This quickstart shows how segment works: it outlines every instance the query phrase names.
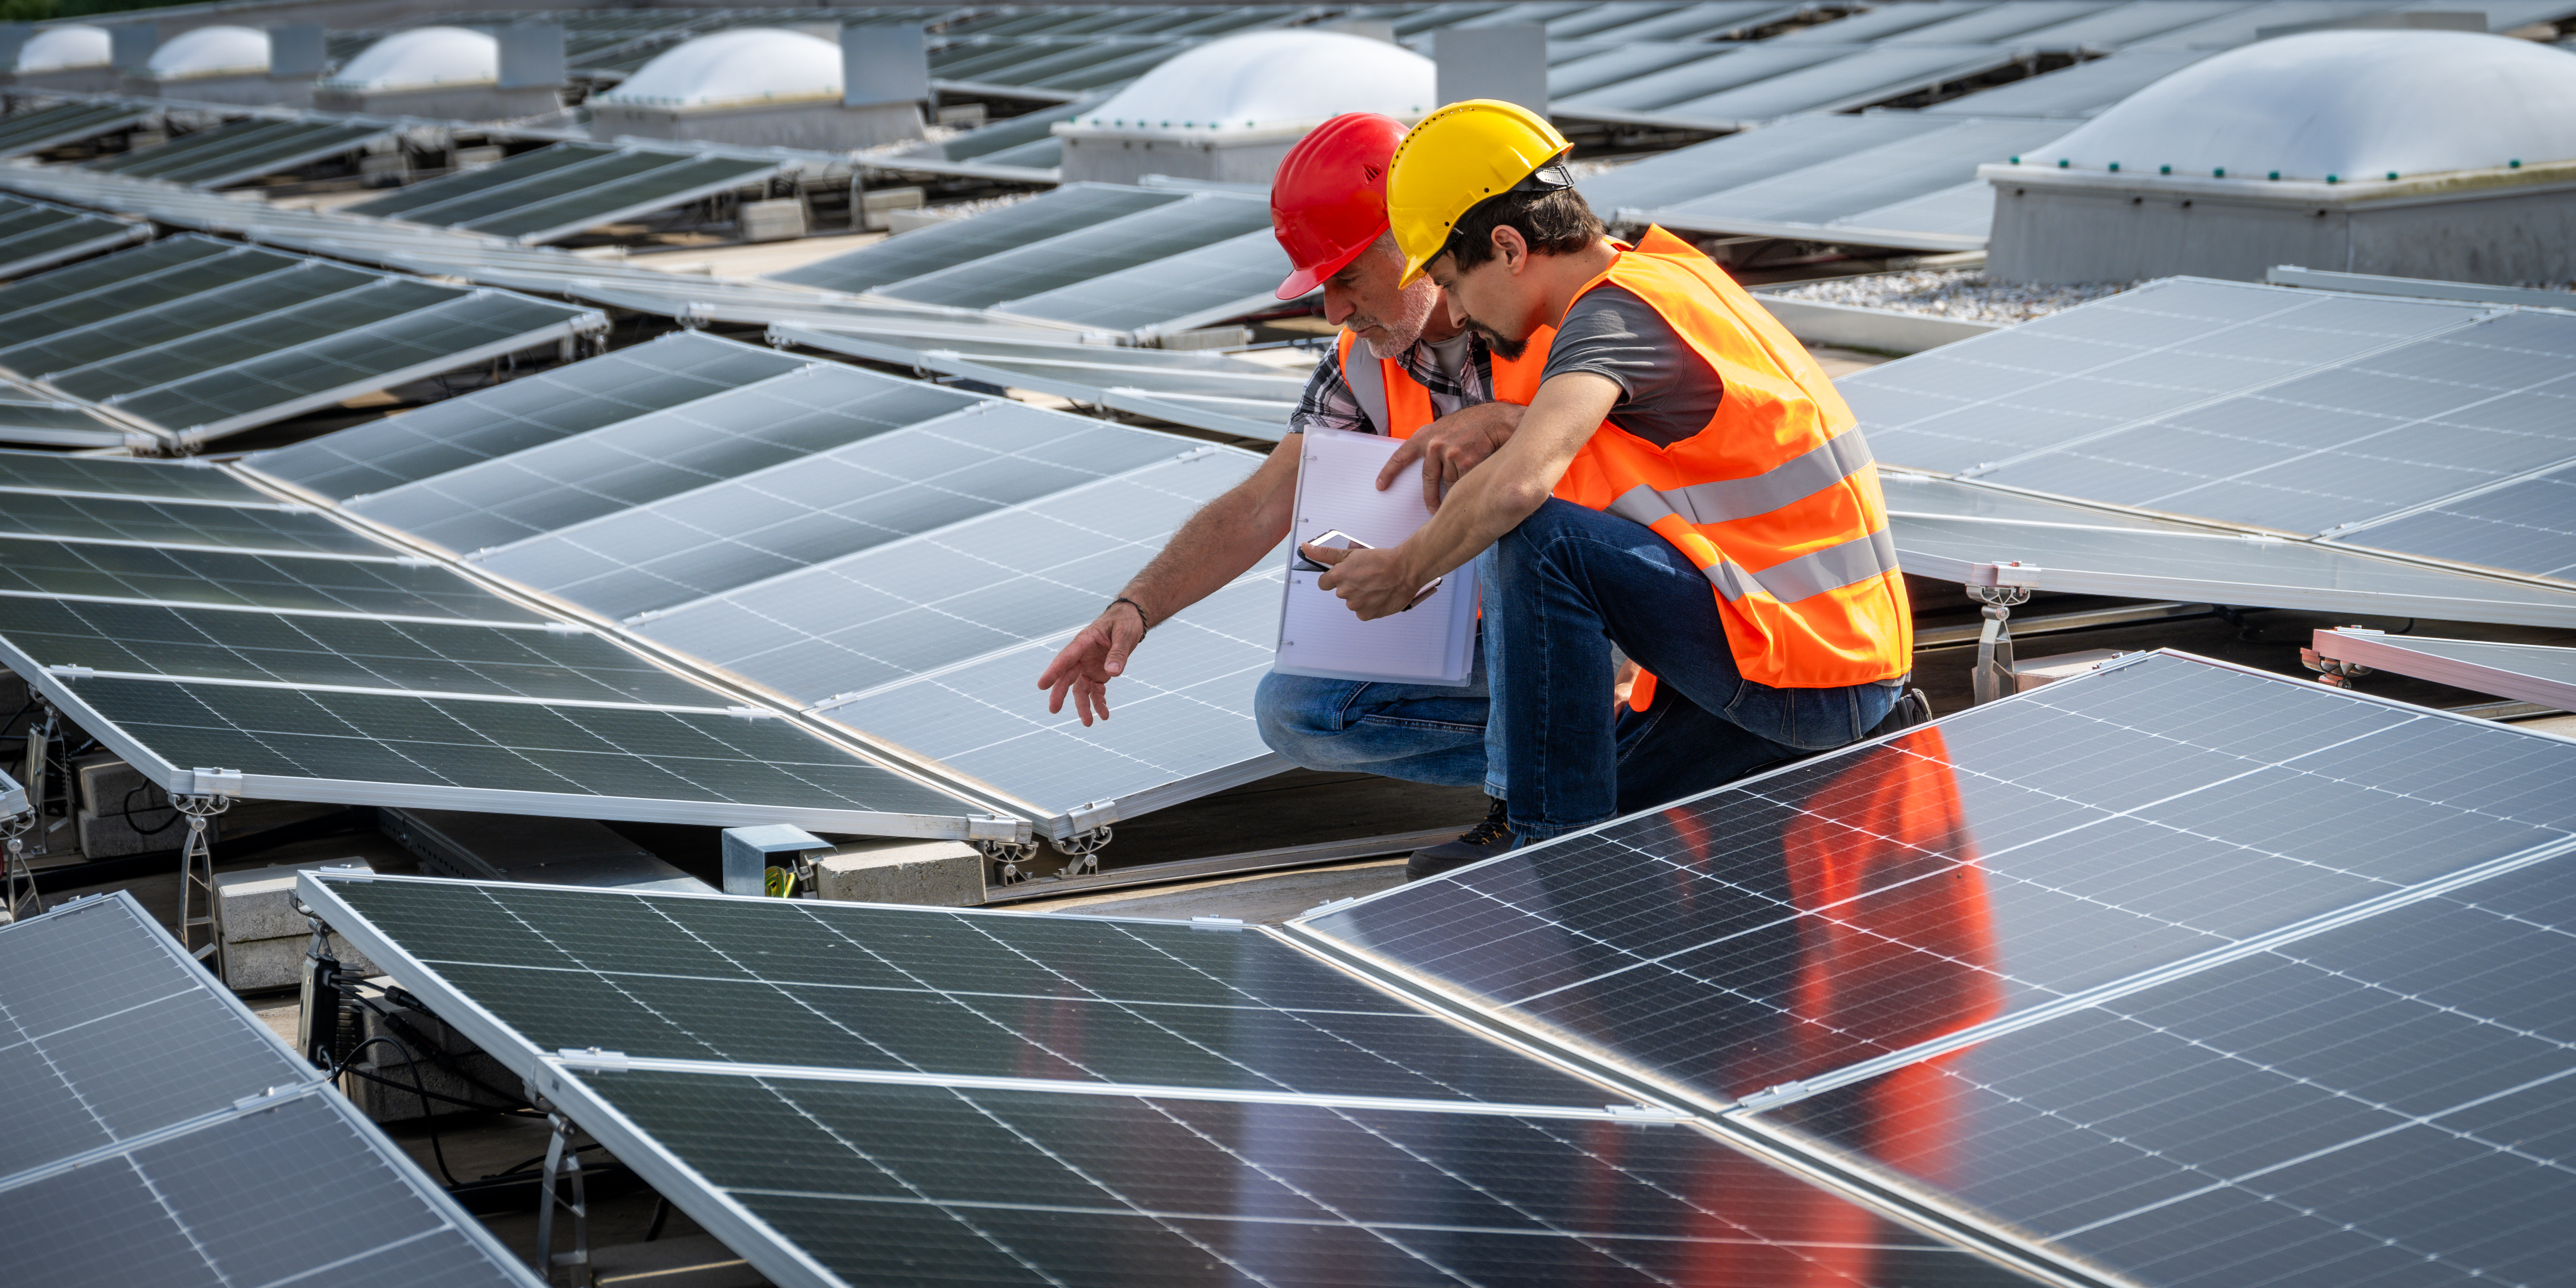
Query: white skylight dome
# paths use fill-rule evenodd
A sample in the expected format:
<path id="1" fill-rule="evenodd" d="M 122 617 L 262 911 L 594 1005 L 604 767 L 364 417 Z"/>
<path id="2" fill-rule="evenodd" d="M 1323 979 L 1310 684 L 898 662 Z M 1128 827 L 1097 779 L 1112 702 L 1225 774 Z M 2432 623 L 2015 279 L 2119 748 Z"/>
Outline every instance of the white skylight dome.
<path id="1" fill-rule="evenodd" d="M 2531 42 L 2477 33 L 2427 30 L 2319 31 L 2263 41 L 2196 62 L 2140 91 L 2021 163 L 2084 170 L 2181 176 L 2354 182 L 2576 159 L 2576 55 Z"/>
<path id="2" fill-rule="evenodd" d="M 652 59 L 612 91 L 597 96 L 597 101 L 640 106 L 693 108 L 841 97 L 843 86 L 842 50 L 836 42 L 785 29 L 753 27 L 720 32 L 692 39 Z"/>
<path id="3" fill-rule="evenodd" d="M 179 34 L 159 46 L 147 60 L 146 73 L 152 79 L 164 80 L 221 75 L 265 74 L 270 64 L 270 42 L 265 30 L 241 26 L 218 25 L 198 28 Z"/>
<path id="4" fill-rule="evenodd" d="M 498 41 L 491 35 L 459 27 L 433 26 L 397 32 L 369 46 L 321 84 L 334 90 L 369 92 L 492 83 L 498 79 Z"/>
<path id="5" fill-rule="evenodd" d="M 103 66 L 111 61 L 111 37 L 103 27 L 76 24 L 49 28 L 33 35 L 20 49 L 16 70 L 23 73 L 56 71 Z"/>
<path id="6" fill-rule="evenodd" d="M 1333 116 L 1354 111 L 1382 113 L 1411 123 L 1436 107 L 1435 66 L 1431 60 L 1386 42 L 1340 32 L 1282 30 L 1251 33 L 1210 42 L 1169 59 L 1099 106 L 1055 127 L 1057 134 L 1148 132 L 1200 137 L 1262 133 L 1300 133 Z"/>

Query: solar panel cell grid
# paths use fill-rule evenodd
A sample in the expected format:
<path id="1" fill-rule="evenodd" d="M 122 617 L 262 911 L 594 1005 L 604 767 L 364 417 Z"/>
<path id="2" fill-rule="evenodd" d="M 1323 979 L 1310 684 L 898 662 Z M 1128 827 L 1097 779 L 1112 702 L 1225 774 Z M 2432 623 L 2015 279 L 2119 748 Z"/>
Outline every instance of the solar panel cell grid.
<path id="1" fill-rule="evenodd" d="M 541 1050 L 605 1045 L 636 1057 L 995 1077 L 1596 1108 L 1608 1093 L 1378 994 L 1259 933 L 1219 935 L 1168 924 L 956 914 L 924 910 L 628 897 L 604 902 L 585 892 L 384 884 L 349 897 L 374 926 Z"/>
<path id="2" fill-rule="evenodd" d="M 224 327 L 190 332 L 145 350 L 114 356 L 72 370 L 53 372 L 57 386 L 77 396 L 98 399 L 159 387 L 290 347 L 322 339 L 455 298 L 455 289 L 382 276 L 366 281 L 364 275 L 323 268 L 320 287 L 348 281 L 353 287 L 259 312 Z"/>
<path id="3" fill-rule="evenodd" d="M 1929 1180 L 2056 1246 L 2155 1283 L 2547 1282 L 2572 1247 L 2560 1213 L 2576 1192 L 2562 1165 L 2576 1048 L 2563 1001 L 2576 972 L 2576 884 L 2559 858 L 2002 1036 L 1942 1060 L 1843 1088 L 1763 1116 L 1781 1131 L 1873 1166 Z M 1938 1139 L 1936 1173 L 1917 1147 Z"/>
<path id="4" fill-rule="evenodd" d="M 1269 216 L 1265 202 L 1226 194 L 1195 193 L 1178 202 L 1000 252 L 969 263 L 876 287 L 884 295 L 920 303 L 979 308 L 1020 300 L 1143 265 L 1166 268 L 1172 256 L 1258 231 L 1267 236 Z M 1175 285 L 1188 283 L 1187 276 L 1172 270 L 1159 279 Z"/>
<path id="5" fill-rule="evenodd" d="M 305 341 L 237 358 L 230 365 L 121 399 L 120 409 L 163 426 L 239 426 L 290 408 L 376 387 L 383 380 L 409 370 L 425 374 L 461 364 L 461 355 L 536 344 L 567 334 L 578 311 L 571 307 L 493 291 L 458 292 L 450 289 L 444 300 L 379 319 L 360 314 Z"/>
<path id="6" fill-rule="evenodd" d="M 2481 863 L 2542 851 L 2576 837 L 2576 809 L 2562 791 L 2576 748 L 2176 658 L 2156 658 L 1976 710 L 1871 750 L 1819 761 L 1588 834 L 1300 923 L 1469 1002 L 1558 1035 L 1597 1056 L 1720 1100 L 1798 1081 L 2181 961 Z M 2242 717 L 2213 737 L 2208 711 Z"/>
<path id="7" fill-rule="evenodd" d="M 388 555 L 387 548 L 318 514 L 269 509 L 156 502 L 145 500 L 20 493 L 10 495 L 0 510 L 0 532 L 79 539 L 132 541 L 148 545 L 180 545 L 370 556 Z"/>
<path id="8" fill-rule="evenodd" d="M 485 621 L 534 622 L 537 616 L 442 568 L 327 557 L 287 557 L 228 550 L 199 550 L 85 542 L 13 539 L 0 546 L 0 591 L 43 596 L 80 596 L 170 603 Z"/>
<path id="9" fill-rule="evenodd" d="M 686 682 L 595 636 L 464 624 L 445 626 L 332 617 L 190 612 L 155 606 L 66 602 L 0 597 L 0 635 L 41 664 L 173 676 L 591 701 L 721 707 L 721 695 Z"/>
<path id="10" fill-rule="evenodd" d="M 1892 463 L 1947 472 L 1965 471 L 2074 440 L 2467 324 L 2487 312 L 2478 306 L 2329 295 L 2194 279 L 2168 279 L 2078 309 L 1863 372 L 1838 382 L 1880 457 Z"/>
<path id="11" fill-rule="evenodd" d="M 637 151 L 633 152 L 602 152 L 578 167 L 563 167 L 524 177 L 506 186 L 492 186 L 436 207 L 424 207 L 412 213 L 412 220 L 484 230 L 487 221 L 504 219 L 516 211 L 669 167 L 681 159 L 669 153 Z"/>
<path id="12" fill-rule="evenodd" d="M 780 281 L 847 291 L 863 291 L 971 261 L 1028 243 L 1182 200 L 1184 193 L 1078 183 L 970 218 L 930 225 L 846 254 L 772 276 Z"/>
<path id="13" fill-rule="evenodd" d="M 537 174 L 583 163 L 605 154 L 605 150 L 568 144 L 517 155 L 485 168 L 405 187 L 393 193 L 350 205 L 351 212 L 386 218 L 407 218 L 413 213 L 467 192 L 476 192 Z"/>
<path id="14" fill-rule="evenodd" d="M 1655 109 L 1656 115 L 1676 121 L 1758 122 L 1798 112 L 1842 111 L 1884 101 L 1939 84 L 2012 65 L 2022 55 L 2003 47 L 1974 45 L 1882 44 L 1834 60 Z"/>
<path id="15" fill-rule="evenodd" d="M 1659 114 L 1667 107 L 1838 59 L 1855 51 L 1857 46 L 1782 43 L 1782 37 L 1748 47 L 1714 49 L 1708 57 L 1571 96 L 1561 102 L 1550 102 L 1551 111 L 1585 119 L 1618 119 Z"/>
<path id="16" fill-rule="evenodd" d="M 1506 1117 L 1130 1097 L 857 1085 L 636 1072 L 592 1077 L 596 1093 L 691 1162 L 703 1177 L 836 1273 L 856 1279 L 896 1257 L 938 1274 L 995 1283 L 1148 1284 L 1697 1283 L 1726 1288 L 1793 1282 L 1943 1286 L 2021 1282 L 2014 1276 L 1876 1218 L 1689 1130 Z"/>
<path id="17" fill-rule="evenodd" d="M 2483 490 L 2341 534 L 2338 543 L 2511 570 L 2576 582 L 2576 464 L 2497 487 Z"/>
<path id="18" fill-rule="evenodd" d="M 2074 127 L 2071 121 L 1978 121 L 1918 133 L 1872 148 L 1820 160 L 1802 168 L 1737 184 L 1708 186 L 1701 195 L 1655 213 L 1657 219 L 1681 227 L 1722 229 L 1729 220 L 1825 223 L 1958 185 L 1979 163 L 1997 161 L 2046 144 Z"/>
<path id="19" fill-rule="evenodd" d="M 220 470 L 152 461 L 86 458 L 43 452 L 0 450 L 0 486 L 15 490 L 92 493 L 148 498 L 215 501 L 267 505 L 274 499 Z"/>
<path id="20" fill-rule="evenodd" d="M 381 275 L 305 261 L 253 280 L 229 282 L 219 288 L 162 303 L 117 300 L 121 311 L 82 328 L 38 338 L 0 350 L 0 364 L 38 378 L 80 377 L 80 369 L 137 352 L 190 341 L 201 334 L 382 282 Z"/>
<path id="21" fill-rule="evenodd" d="M 2576 457 L 2576 318 L 2514 312 L 2272 384 L 2209 405 L 2178 410 L 2151 423 L 2061 446 L 1985 473 L 1998 483 L 2304 532 L 2316 532 L 2406 509 Z"/>
<path id="22" fill-rule="evenodd" d="M 803 366 L 802 359 L 684 331 L 641 346 L 546 372 L 286 448 L 256 454 L 251 463 L 262 472 L 340 500 L 373 493 L 776 376 Z"/>
<path id="23" fill-rule="evenodd" d="M 106 321 L 296 267 L 300 260 L 266 251 L 224 252 L 217 243 L 184 237 L 151 244 L 10 284 L 5 314 L 0 314 L 0 343 L 15 346 L 45 339 L 74 328 Z"/>
<path id="24" fill-rule="evenodd" d="M 842 368 L 821 366 L 544 445 L 377 494 L 355 504 L 357 512 L 466 553 L 501 545 L 956 411 L 977 401 L 972 396 Z"/>
<path id="25" fill-rule="evenodd" d="M 780 721 L 619 708 L 596 708 L 97 678 L 78 682 L 79 699 L 176 765 L 221 764 L 263 777 L 444 789 L 439 801 L 529 793 L 559 798 L 549 812 L 616 810 L 618 819 L 714 804 L 732 822 L 749 806 L 794 811 L 830 831 L 827 813 L 878 812 L 956 816 L 957 799 L 848 755 Z M 582 797 L 616 799 L 584 806 Z"/>
<path id="26" fill-rule="evenodd" d="M 35 271 L 52 263 L 148 237 L 148 230 L 123 222 L 104 219 L 75 219 L 0 241 L 0 275 L 13 275 Z"/>
<path id="27" fill-rule="evenodd" d="M 1034 295 L 1003 300 L 999 307 L 1009 313 L 1112 330 L 1178 330 L 1275 305 L 1275 291 L 1291 265 L 1267 227 L 1194 248 L 1176 249 L 1156 259 Z"/>
<path id="28" fill-rule="evenodd" d="M 1044 496 L 1175 455 L 1190 445 L 1161 434 L 1070 419 L 1008 404 L 980 404 L 969 412 L 909 427 L 530 539 L 480 559 L 487 569 L 620 619 L 715 594 Z"/>
<path id="29" fill-rule="evenodd" d="M 710 187 L 742 182 L 775 169 L 775 162 L 716 157 L 684 158 L 627 179 L 600 181 L 577 191 L 462 224 L 474 231 L 522 238 L 565 235 L 616 216 L 619 212 L 656 203 L 668 204 Z"/>
<path id="30" fill-rule="evenodd" d="M 887 683 L 1073 629 L 1091 618 L 1139 562 L 1198 508 L 1245 477 L 1257 462 L 1249 453 L 1212 450 L 940 529 L 899 545 L 876 547 L 655 618 L 639 628 L 646 636 L 741 672 L 807 702 Z"/>

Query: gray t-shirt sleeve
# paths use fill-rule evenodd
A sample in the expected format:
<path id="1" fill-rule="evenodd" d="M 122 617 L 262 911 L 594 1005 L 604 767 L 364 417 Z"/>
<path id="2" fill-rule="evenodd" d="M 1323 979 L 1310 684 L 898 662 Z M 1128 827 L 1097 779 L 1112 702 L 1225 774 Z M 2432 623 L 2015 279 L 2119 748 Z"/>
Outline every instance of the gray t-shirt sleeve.
<path id="1" fill-rule="evenodd" d="M 1604 283 L 1578 299 L 1553 338 L 1541 381 L 1569 372 L 1593 372 L 1615 381 L 1623 391 L 1607 419 L 1619 428 L 1661 447 L 1697 434 L 1716 413 L 1724 392 L 1723 380 L 1650 306 L 1626 288 Z"/>

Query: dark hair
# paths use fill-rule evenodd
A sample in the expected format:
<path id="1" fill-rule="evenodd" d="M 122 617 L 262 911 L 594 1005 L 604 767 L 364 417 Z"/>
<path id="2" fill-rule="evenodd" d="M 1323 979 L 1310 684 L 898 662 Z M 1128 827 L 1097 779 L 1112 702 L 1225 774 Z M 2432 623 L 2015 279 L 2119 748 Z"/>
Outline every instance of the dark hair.
<path id="1" fill-rule="evenodd" d="M 1534 254 L 1559 255 L 1579 253 L 1605 235 L 1605 226 L 1579 192 L 1565 188 L 1545 191 L 1508 191 L 1478 203 L 1460 218 L 1444 251 L 1455 256 L 1455 268 L 1463 272 L 1495 258 L 1492 237 L 1494 230 L 1508 226 L 1518 232 Z"/>

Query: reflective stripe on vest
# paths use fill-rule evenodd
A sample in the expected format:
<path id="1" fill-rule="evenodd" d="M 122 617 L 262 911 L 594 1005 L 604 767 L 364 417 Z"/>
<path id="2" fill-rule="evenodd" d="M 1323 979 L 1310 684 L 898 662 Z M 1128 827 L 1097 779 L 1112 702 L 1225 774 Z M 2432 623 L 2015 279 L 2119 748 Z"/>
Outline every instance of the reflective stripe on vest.
<path id="1" fill-rule="evenodd" d="M 1813 360 L 1763 308 L 1694 247 L 1654 228 L 1576 296 L 1613 283 L 1646 302 L 1727 386 L 1709 422 L 1689 437 L 1658 446 L 1618 428 L 1616 415 L 1580 450 L 1555 492 L 1569 500 L 1644 524 L 1679 550 L 1712 583 L 1731 651 L 1744 678 L 1774 687 L 1823 688 L 1892 680 L 1908 672 L 1912 647 L 1910 614 L 1874 465 L 1854 418 Z"/>
<path id="2" fill-rule="evenodd" d="M 1337 358 L 1346 384 L 1376 434 L 1391 435 L 1386 367 L 1393 365 L 1373 358 L 1354 363 L 1350 359 L 1357 338 L 1354 333 L 1344 329 L 1338 339 Z M 1397 378 L 1413 383 L 1399 371 Z M 1409 437 L 1409 431 L 1395 437 Z"/>

